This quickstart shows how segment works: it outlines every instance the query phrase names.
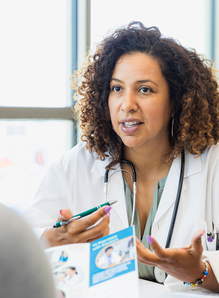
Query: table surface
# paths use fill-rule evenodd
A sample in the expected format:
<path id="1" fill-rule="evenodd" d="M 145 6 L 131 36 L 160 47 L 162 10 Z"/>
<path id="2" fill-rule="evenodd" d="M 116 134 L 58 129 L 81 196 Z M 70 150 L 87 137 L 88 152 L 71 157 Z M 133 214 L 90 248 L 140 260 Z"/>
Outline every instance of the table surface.
<path id="1" fill-rule="evenodd" d="M 139 279 L 139 298 L 181 298 L 183 297 L 188 298 L 201 297 L 205 298 L 210 297 L 219 297 L 219 293 L 213 293 L 206 290 L 206 293 L 200 293 L 195 292 L 191 294 L 189 293 L 182 292 L 178 294 L 170 293 L 164 285 L 153 282 L 147 281 L 148 280 Z"/>
<path id="2" fill-rule="evenodd" d="M 160 284 L 156 283 L 141 279 L 139 279 L 139 297 L 142 298 L 156 298 L 160 297 L 165 298 L 170 298 L 179 297 L 178 295 L 174 296 L 176 295 L 169 293 L 165 286 Z"/>

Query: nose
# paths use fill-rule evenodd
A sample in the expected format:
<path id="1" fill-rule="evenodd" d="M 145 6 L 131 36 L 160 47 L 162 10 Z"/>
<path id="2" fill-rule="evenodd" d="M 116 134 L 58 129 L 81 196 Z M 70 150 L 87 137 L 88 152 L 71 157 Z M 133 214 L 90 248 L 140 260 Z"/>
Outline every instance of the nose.
<path id="1" fill-rule="evenodd" d="M 123 97 L 123 101 L 121 106 L 121 110 L 126 113 L 132 113 L 137 111 L 138 107 L 135 95 L 133 92 L 129 91 L 125 92 L 125 93 Z"/>

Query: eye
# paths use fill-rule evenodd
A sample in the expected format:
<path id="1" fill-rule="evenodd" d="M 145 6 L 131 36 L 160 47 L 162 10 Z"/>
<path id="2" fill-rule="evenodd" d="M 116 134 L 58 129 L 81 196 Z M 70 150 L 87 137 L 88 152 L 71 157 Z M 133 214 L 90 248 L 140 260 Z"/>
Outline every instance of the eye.
<path id="1" fill-rule="evenodd" d="M 152 90 L 150 88 L 146 87 L 141 87 L 140 90 L 141 93 L 145 93 L 152 92 Z"/>
<path id="2" fill-rule="evenodd" d="M 117 86 L 113 86 L 112 89 L 112 91 L 119 92 L 123 89 L 121 87 L 116 85 Z"/>

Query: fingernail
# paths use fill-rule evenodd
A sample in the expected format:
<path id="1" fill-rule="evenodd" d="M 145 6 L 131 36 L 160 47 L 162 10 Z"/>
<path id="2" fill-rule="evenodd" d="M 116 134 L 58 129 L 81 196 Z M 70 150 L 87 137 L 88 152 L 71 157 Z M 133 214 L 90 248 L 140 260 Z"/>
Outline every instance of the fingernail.
<path id="1" fill-rule="evenodd" d="M 110 212 L 107 213 L 108 217 L 110 217 Z"/>
<path id="2" fill-rule="evenodd" d="M 111 206 L 108 206 L 104 209 L 105 211 L 107 213 L 111 210 Z"/>
<path id="3" fill-rule="evenodd" d="M 146 237 L 149 244 L 153 244 L 153 240 L 151 236 L 149 235 L 146 236 Z"/>
<path id="4" fill-rule="evenodd" d="M 62 209 L 59 211 L 61 215 L 63 215 L 62 212 L 63 210 Z"/>
<path id="5" fill-rule="evenodd" d="M 205 234 L 203 233 L 198 237 L 200 238 Z"/>

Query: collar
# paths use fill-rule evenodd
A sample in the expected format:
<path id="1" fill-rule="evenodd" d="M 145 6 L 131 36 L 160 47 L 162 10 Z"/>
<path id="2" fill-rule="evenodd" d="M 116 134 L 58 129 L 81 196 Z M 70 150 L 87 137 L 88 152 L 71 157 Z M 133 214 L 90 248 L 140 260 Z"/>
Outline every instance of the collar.
<path id="1" fill-rule="evenodd" d="M 190 154 L 186 149 L 185 156 L 185 165 L 184 178 L 186 178 L 190 176 L 198 173 L 201 172 L 203 167 L 202 162 L 202 157 L 197 155 L 194 155 Z M 179 177 L 180 173 L 181 167 L 181 156 L 179 157 L 177 157 L 173 162 L 172 166 L 174 166 Z"/>

